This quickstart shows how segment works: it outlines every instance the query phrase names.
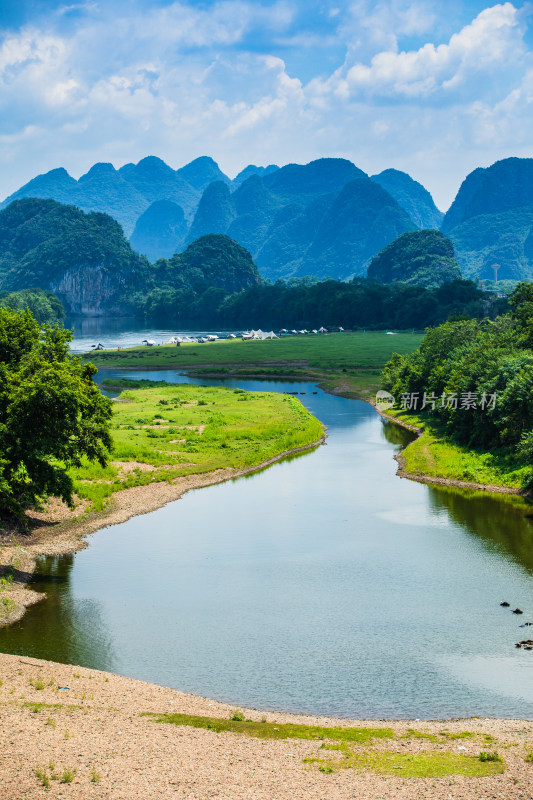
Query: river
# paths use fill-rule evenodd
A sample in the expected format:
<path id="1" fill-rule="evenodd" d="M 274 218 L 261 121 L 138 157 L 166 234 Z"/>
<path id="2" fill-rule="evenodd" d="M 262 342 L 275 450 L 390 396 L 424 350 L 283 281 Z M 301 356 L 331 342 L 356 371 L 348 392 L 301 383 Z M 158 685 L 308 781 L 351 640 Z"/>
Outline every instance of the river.
<path id="1" fill-rule="evenodd" d="M 489 716 L 533 718 L 533 653 L 515 649 L 514 643 L 530 635 L 520 624 L 533 620 L 533 528 L 512 499 L 431 487 L 396 477 L 395 455 L 407 433 L 381 419 L 370 405 L 325 394 L 311 384 L 233 380 L 205 382 L 246 388 L 301 392 L 300 398 L 328 427 L 328 443 L 307 454 L 289 458 L 250 476 L 193 492 L 159 510 L 92 534 L 88 548 L 73 555 L 41 559 L 35 589 L 46 591 L 49 599 L 32 607 L 18 624 L 0 631 L 0 650 L 111 671 L 244 706 L 364 718 L 419 718 Z M 100 374 L 196 382 L 174 372 L 123 371 Z M 520 618 L 498 605 L 503 599 L 525 610 Z"/>

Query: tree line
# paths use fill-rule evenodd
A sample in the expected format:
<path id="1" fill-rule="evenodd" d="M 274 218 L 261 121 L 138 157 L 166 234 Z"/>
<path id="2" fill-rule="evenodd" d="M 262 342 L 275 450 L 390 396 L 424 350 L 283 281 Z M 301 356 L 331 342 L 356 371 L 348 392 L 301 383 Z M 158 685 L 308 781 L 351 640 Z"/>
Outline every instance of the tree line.
<path id="1" fill-rule="evenodd" d="M 175 289 L 168 285 L 155 287 L 147 293 L 134 296 L 135 312 L 147 320 L 177 327 L 192 326 L 207 326 L 225 328 L 246 328 L 255 327 L 279 329 L 284 327 L 313 328 L 320 326 L 341 326 L 345 328 L 396 329 L 423 328 L 436 325 L 458 315 L 472 318 L 493 317 L 506 308 L 506 301 L 495 294 L 482 291 L 470 280 L 456 280 L 433 289 L 399 284 L 380 284 L 364 278 L 356 278 L 348 283 L 330 280 L 308 284 L 304 281 L 296 285 L 280 280 L 272 285 L 255 285 L 241 291 L 230 293 L 201 281 Z"/>
<path id="2" fill-rule="evenodd" d="M 450 320 L 428 331 L 419 349 L 408 355 L 394 354 L 385 367 L 382 378 L 383 386 L 407 407 L 417 412 L 424 404 L 424 414 L 441 423 L 446 434 L 468 447 L 500 452 L 528 465 L 533 463 L 533 309 L 533 283 L 520 283 L 509 296 L 510 310 L 494 319 L 462 319 Z M 533 484 L 533 470 L 527 481 L 530 489 Z"/>

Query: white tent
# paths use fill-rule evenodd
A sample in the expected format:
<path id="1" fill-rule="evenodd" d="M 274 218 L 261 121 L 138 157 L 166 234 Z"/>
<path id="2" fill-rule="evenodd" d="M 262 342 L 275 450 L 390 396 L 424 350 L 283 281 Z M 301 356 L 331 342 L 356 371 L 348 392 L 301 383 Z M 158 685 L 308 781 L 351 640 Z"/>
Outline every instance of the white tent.
<path id="1" fill-rule="evenodd" d="M 329 330 L 324 327 L 320 327 L 319 329 L 319 333 L 327 333 L 328 331 Z"/>
<path id="2" fill-rule="evenodd" d="M 265 332 L 260 329 L 256 330 L 252 330 L 248 333 L 243 334 L 243 339 L 265 340 L 268 339 L 279 338 L 273 331 Z"/>

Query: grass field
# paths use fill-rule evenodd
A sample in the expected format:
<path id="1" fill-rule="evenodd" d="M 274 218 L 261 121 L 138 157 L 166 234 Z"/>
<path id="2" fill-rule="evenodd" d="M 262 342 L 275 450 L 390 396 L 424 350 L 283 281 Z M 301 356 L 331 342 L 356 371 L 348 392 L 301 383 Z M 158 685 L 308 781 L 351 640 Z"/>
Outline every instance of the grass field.
<path id="1" fill-rule="evenodd" d="M 114 491 L 157 481 L 170 481 L 180 476 L 205 473 L 222 468 L 241 469 L 257 465 L 288 450 L 307 445 L 319 440 L 323 433 L 322 425 L 297 399 L 288 395 L 264 392 L 246 392 L 240 389 L 232 389 L 174 384 L 124 391 L 115 405 L 112 432 L 114 447 L 109 464 L 105 467 L 85 461 L 82 466 L 71 471 L 78 497 L 88 500 L 92 509 L 99 510 Z"/>
<path id="2" fill-rule="evenodd" d="M 422 413 L 417 415 L 393 409 L 386 412 L 404 422 L 424 429 L 422 435 L 403 450 L 402 455 L 405 460 L 405 469 L 409 474 L 434 477 L 516 489 L 520 489 L 531 469 L 504 451 L 488 451 L 467 448 L 446 437 L 443 428 Z"/>
<path id="3" fill-rule="evenodd" d="M 225 340 L 212 343 L 198 344 L 167 345 L 92 352 L 83 356 L 99 367 L 118 368 L 173 368 L 192 371 L 196 374 L 264 375 L 274 377 L 311 377 L 324 382 L 326 389 L 338 384 L 340 379 L 355 393 L 369 394 L 377 389 L 382 368 L 394 352 L 409 353 L 418 347 L 422 339 L 420 334 L 401 334 L 390 336 L 383 332 L 353 333 L 345 332 L 320 336 L 287 337 L 282 339 L 259 341 Z"/>

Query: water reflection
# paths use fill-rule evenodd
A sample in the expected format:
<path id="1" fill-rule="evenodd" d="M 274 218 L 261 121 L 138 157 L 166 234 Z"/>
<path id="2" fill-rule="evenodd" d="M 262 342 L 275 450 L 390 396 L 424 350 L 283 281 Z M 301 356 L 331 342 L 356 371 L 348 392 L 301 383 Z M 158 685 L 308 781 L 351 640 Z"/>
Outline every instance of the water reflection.
<path id="1" fill-rule="evenodd" d="M 72 586 L 72 572 L 76 554 L 67 554 L 63 556 L 49 556 L 40 558 L 31 586 L 35 591 L 47 593 L 47 599 L 30 610 L 21 621 L 1 631 L 1 647 L 3 651 L 38 657 L 45 657 L 51 661 L 79 664 L 112 672 L 117 664 L 113 656 L 113 645 L 108 632 L 101 603 L 94 599 L 75 597 Z"/>
<path id="2" fill-rule="evenodd" d="M 510 495 L 492 495 L 485 492 L 459 490 L 449 487 L 429 487 L 428 497 L 431 507 L 437 511 L 443 511 L 461 528 L 482 541 L 489 550 L 511 557 L 516 562 L 533 575 L 533 520 L 528 516 L 532 511 L 532 505 L 521 497 Z"/>

